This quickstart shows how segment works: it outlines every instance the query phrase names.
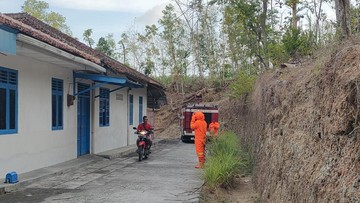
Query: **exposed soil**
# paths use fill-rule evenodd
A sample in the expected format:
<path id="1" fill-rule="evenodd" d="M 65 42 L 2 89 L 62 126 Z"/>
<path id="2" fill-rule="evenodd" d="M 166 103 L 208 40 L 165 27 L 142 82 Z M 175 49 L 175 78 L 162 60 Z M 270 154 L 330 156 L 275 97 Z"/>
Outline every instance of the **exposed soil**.
<path id="1" fill-rule="evenodd" d="M 234 186 L 231 188 L 219 188 L 214 191 L 210 192 L 211 191 L 204 191 L 201 198 L 200 202 L 205 203 L 217 203 L 221 202 L 228 203 L 255 203 L 259 202 L 259 197 L 258 195 L 253 188 L 253 184 L 250 176 L 248 177 L 239 177 L 235 178 L 234 182 Z"/>
<path id="2" fill-rule="evenodd" d="M 255 165 L 254 172 L 254 184 L 262 202 L 360 202 L 359 174 L 360 170 L 360 140 L 358 139 L 360 115 L 360 45 L 356 44 L 359 40 L 353 40 L 341 45 L 329 47 L 313 59 L 294 66 L 280 68 L 274 72 L 263 75 L 258 81 L 254 91 L 241 105 L 245 106 L 244 113 L 237 117 L 246 123 L 242 131 L 247 139 L 252 141 L 254 148 Z"/>

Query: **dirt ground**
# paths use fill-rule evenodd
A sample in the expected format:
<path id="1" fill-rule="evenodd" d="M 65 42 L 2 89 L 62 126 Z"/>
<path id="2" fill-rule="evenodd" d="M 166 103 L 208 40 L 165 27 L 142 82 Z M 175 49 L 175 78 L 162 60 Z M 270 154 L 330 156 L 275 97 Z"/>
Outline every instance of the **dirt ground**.
<path id="1" fill-rule="evenodd" d="M 180 113 L 181 108 L 186 102 L 183 101 L 193 102 L 190 100 L 191 94 L 185 95 L 174 93 L 167 93 L 168 104 L 161 107 L 161 109 L 155 112 L 155 118 L 156 138 L 169 139 L 180 139 L 180 122 L 178 118 L 178 113 Z M 234 184 L 233 188 L 219 188 L 211 193 L 205 190 L 202 193 L 202 202 L 213 203 L 217 202 L 238 203 L 254 203 L 258 202 L 258 196 L 253 188 L 252 179 L 251 175 L 244 177 L 237 177 Z M 219 129 L 222 130 L 236 124 L 236 120 L 232 119 L 233 112 L 239 111 L 238 110 L 236 105 L 232 105 L 230 100 L 224 91 L 217 91 L 213 89 L 211 90 L 204 91 L 202 103 L 219 105 L 220 119 L 220 124 L 224 125 Z"/>
<path id="2" fill-rule="evenodd" d="M 248 177 L 237 177 L 235 180 L 234 187 L 232 188 L 219 188 L 215 191 L 211 192 L 203 192 L 202 194 L 201 203 L 217 203 L 221 202 L 228 203 L 260 203 L 258 194 L 254 191 L 251 176 L 246 176 Z"/>

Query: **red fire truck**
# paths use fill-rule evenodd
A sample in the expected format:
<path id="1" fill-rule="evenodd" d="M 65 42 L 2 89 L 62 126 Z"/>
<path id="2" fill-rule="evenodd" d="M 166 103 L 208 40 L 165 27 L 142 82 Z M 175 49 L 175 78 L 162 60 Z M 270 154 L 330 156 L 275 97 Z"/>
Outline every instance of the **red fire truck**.
<path id="1" fill-rule="evenodd" d="M 190 128 L 190 124 L 193 112 L 200 111 L 205 114 L 205 120 L 207 123 L 208 127 L 211 122 L 218 122 L 219 115 L 218 106 L 216 105 L 195 104 L 194 104 L 190 104 L 192 105 L 186 105 L 182 107 L 180 115 L 181 136 L 181 140 L 184 142 L 193 142 L 194 138 L 194 131 Z M 208 131 L 207 134 L 208 136 Z"/>

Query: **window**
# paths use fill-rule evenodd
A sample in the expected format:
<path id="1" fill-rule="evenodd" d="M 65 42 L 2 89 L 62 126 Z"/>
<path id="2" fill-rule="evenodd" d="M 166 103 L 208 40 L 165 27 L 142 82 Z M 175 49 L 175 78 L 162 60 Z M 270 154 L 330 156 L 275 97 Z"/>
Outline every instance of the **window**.
<path id="1" fill-rule="evenodd" d="M 17 72 L 18 71 L 0 67 L 0 134 L 4 134 L 17 133 L 17 77 Z"/>
<path id="2" fill-rule="evenodd" d="M 141 96 L 139 96 L 139 123 L 142 123 L 143 111 L 143 97 Z"/>
<path id="3" fill-rule="evenodd" d="M 129 97 L 129 102 L 130 104 L 129 109 L 130 107 L 129 111 L 129 115 L 130 113 L 129 118 L 129 125 L 133 125 L 133 95 L 130 94 Z"/>
<path id="4" fill-rule="evenodd" d="M 109 89 L 104 88 L 100 88 L 100 101 L 99 108 L 100 106 L 99 113 L 99 122 L 100 126 L 109 126 L 109 103 L 109 93 L 110 95 Z"/>
<path id="5" fill-rule="evenodd" d="M 52 130 L 59 130 L 63 129 L 63 80 L 52 78 Z"/>

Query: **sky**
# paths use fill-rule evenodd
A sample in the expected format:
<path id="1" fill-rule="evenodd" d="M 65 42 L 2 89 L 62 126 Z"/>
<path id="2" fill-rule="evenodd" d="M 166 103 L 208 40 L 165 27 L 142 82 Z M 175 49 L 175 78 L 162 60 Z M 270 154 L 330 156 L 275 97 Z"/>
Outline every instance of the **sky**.
<path id="1" fill-rule="evenodd" d="M 144 26 L 147 25 L 156 24 L 162 15 L 162 11 L 167 4 L 171 3 L 171 0 L 41 0 L 48 3 L 49 7 L 48 11 L 54 11 L 66 17 L 66 23 L 70 28 L 73 34 L 73 37 L 75 37 L 82 41 L 82 35 L 85 29 L 92 29 L 93 32 L 92 36 L 96 43 L 99 38 L 110 34 L 114 34 L 115 40 L 119 40 L 122 33 L 131 29 L 144 30 Z M 12 13 L 21 12 L 21 7 L 24 3 L 25 0 L 0 0 L 0 13 Z"/>

